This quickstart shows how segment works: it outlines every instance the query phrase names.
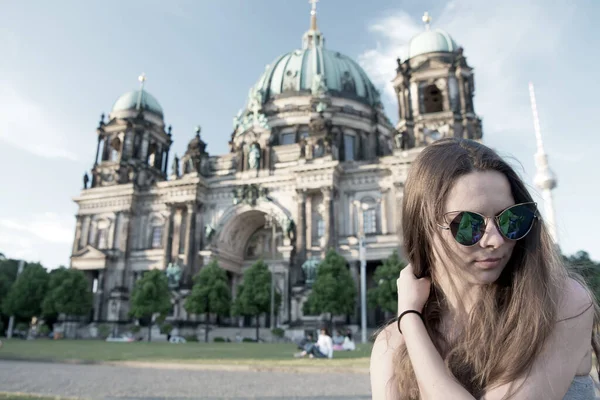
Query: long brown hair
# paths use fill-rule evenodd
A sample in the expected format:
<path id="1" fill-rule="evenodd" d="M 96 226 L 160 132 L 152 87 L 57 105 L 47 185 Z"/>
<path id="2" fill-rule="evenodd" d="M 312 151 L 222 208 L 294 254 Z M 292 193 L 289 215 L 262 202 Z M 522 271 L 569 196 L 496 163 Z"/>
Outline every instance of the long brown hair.
<path id="1" fill-rule="evenodd" d="M 458 338 L 446 339 L 441 329 L 441 317 L 447 309 L 446 298 L 439 285 L 438 272 L 432 269 L 434 262 L 433 238 L 440 233 L 437 224 L 443 214 L 446 198 L 458 178 L 473 171 L 498 171 L 508 179 L 515 203 L 533 202 L 532 198 L 523 182 L 511 166 L 492 150 L 476 141 L 460 139 L 443 139 L 426 147 L 411 166 L 405 185 L 402 224 L 406 257 L 413 267 L 416 276 L 431 276 L 432 290 L 423 311 L 426 329 L 454 377 L 477 399 L 491 388 L 513 381 L 527 374 L 557 322 L 558 306 L 563 288 L 570 274 L 563 264 L 555 246 L 540 218 L 528 235 L 516 243 L 510 260 L 497 281 L 482 288 L 479 300 L 472 309 Z M 401 346 L 396 355 L 395 378 L 403 398 L 419 399 L 419 391 L 406 346 Z M 596 311 L 594 326 L 598 326 L 598 309 L 594 296 L 590 295 Z M 592 345 L 597 356 L 599 347 L 597 338 L 593 336 Z M 453 253 L 447 243 L 439 240 L 449 256 Z"/>

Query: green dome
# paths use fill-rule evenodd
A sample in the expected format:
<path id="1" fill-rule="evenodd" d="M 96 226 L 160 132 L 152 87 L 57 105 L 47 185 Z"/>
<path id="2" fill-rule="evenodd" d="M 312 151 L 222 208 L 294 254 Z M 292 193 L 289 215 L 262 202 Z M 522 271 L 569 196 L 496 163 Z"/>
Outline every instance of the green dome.
<path id="1" fill-rule="evenodd" d="M 408 58 L 412 58 L 418 55 L 436 52 L 455 52 L 459 47 L 448 33 L 439 29 L 434 30 L 427 30 L 419 34 L 412 38 L 409 44 L 409 49 Z"/>
<path id="2" fill-rule="evenodd" d="M 140 108 L 146 111 L 149 111 L 163 117 L 163 110 L 156 98 L 146 91 L 135 90 L 126 93 L 120 96 L 114 104 L 111 112 L 131 110 L 137 109 L 138 101 L 140 102 Z M 141 99 L 140 96 L 140 91 L 141 93 Z"/>
<path id="3" fill-rule="evenodd" d="M 277 58 L 265 71 L 252 90 L 262 93 L 262 102 L 264 103 L 279 95 L 294 95 L 309 94 L 315 90 L 316 76 L 323 78 L 326 91 L 333 96 L 353 99 L 374 106 L 380 104 L 380 95 L 362 68 L 353 59 L 338 52 L 326 49 L 321 45 L 310 46 L 287 53 Z"/>

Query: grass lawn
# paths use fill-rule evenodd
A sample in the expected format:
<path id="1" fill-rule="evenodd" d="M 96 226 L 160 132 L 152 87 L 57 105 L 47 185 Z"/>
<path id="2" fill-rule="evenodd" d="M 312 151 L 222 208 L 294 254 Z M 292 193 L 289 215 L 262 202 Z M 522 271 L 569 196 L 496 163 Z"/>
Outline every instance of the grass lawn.
<path id="1" fill-rule="evenodd" d="M 293 343 L 199 343 L 173 344 L 162 342 L 150 343 L 146 342 L 118 343 L 90 340 L 6 340 L 0 351 L 0 359 L 23 359 L 57 361 L 79 360 L 91 362 L 117 362 L 121 361 L 211 364 L 224 364 L 268 366 L 322 366 L 324 360 L 294 359 L 293 354 L 298 351 Z M 355 352 L 334 352 L 334 360 L 327 360 L 329 366 L 368 368 L 371 344 L 358 344 Z"/>

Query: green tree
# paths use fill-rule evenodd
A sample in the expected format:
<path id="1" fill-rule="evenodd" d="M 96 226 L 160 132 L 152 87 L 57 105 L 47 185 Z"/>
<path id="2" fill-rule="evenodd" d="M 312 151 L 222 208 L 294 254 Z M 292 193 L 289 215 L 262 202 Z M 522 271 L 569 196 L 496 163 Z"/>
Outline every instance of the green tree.
<path id="1" fill-rule="evenodd" d="M 383 264 L 377 267 L 374 273 L 374 280 L 377 286 L 369 290 L 367 296 L 369 307 L 374 309 L 378 306 L 386 312 L 396 315 L 397 311 L 397 280 L 401 271 L 406 265 L 399 257 L 395 250 L 394 253 L 385 260 Z"/>
<path id="2" fill-rule="evenodd" d="M 584 251 L 580 251 L 570 256 L 562 256 L 566 266 L 582 276 L 596 297 L 597 300 L 600 301 L 600 263 L 591 260 L 588 253 Z"/>
<path id="3" fill-rule="evenodd" d="M 184 307 L 189 313 L 198 314 L 205 313 L 205 342 L 208 342 L 208 337 L 210 317 L 211 313 L 222 316 L 228 315 L 231 307 L 231 294 L 228 282 L 226 271 L 219 266 L 216 260 L 212 260 L 207 266 L 203 267 L 195 277 L 191 293 L 186 299 Z"/>
<path id="4" fill-rule="evenodd" d="M 92 294 L 89 286 L 89 282 L 82 271 L 61 267 L 50 272 L 47 292 L 42 304 L 42 313 L 44 317 L 55 318 L 62 313 L 67 316 L 83 316 L 88 314 L 92 307 Z"/>
<path id="5" fill-rule="evenodd" d="M 357 293 L 354 281 L 346 264 L 346 260 L 334 250 L 328 250 L 325 259 L 318 265 L 315 281 L 312 286 L 312 290 L 307 300 L 307 310 L 314 314 L 328 313 L 330 330 L 333 328 L 333 316 L 338 315 L 347 315 L 354 312 Z"/>
<path id="6" fill-rule="evenodd" d="M 25 264 L 23 271 L 17 278 L 11 287 L 2 305 L 4 315 L 14 315 L 18 319 L 29 322 L 32 317 L 41 315 L 41 306 L 47 290 L 48 280 L 48 274 L 45 268 L 39 263 Z"/>
<path id="7" fill-rule="evenodd" d="M 17 276 L 18 266 L 19 261 L 11 259 L 0 259 L 0 314 L 3 309 L 3 303 L 10 290 L 11 287 L 15 281 Z"/>
<path id="8" fill-rule="evenodd" d="M 238 315 L 255 317 L 256 323 L 256 340 L 258 343 L 259 337 L 259 318 L 261 314 L 265 314 L 270 311 L 271 301 L 271 273 L 267 265 L 263 260 L 259 260 L 246 270 L 244 274 L 243 283 L 238 286 L 237 295 L 232 306 L 233 315 Z M 274 308 L 278 308 L 281 300 L 281 296 L 276 290 Z"/>
<path id="9" fill-rule="evenodd" d="M 150 320 L 148 332 L 148 341 L 151 341 L 151 330 L 154 322 L 151 318 L 157 313 L 159 316 L 158 320 L 163 320 L 172 307 L 170 290 L 168 286 L 168 281 L 166 275 L 160 270 L 155 269 L 147 272 L 136 282 L 132 293 L 130 315 L 136 318 L 147 318 Z"/>

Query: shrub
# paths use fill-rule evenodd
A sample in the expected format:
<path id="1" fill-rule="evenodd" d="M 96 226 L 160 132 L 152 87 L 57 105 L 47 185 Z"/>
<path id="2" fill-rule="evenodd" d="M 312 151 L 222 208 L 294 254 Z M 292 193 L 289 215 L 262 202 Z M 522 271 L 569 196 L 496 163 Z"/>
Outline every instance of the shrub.
<path id="1" fill-rule="evenodd" d="M 169 335 L 173 329 L 173 325 L 169 323 L 164 323 L 159 326 L 161 335 L 162 334 Z"/>
<path id="2" fill-rule="evenodd" d="M 39 335 L 42 336 L 47 337 L 50 333 L 50 328 L 48 327 L 49 326 L 45 324 L 41 326 L 40 325 L 39 331 Z"/>
<path id="3" fill-rule="evenodd" d="M 102 339 L 106 339 L 109 335 L 111 331 L 111 327 L 109 325 L 105 324 L 102 324 L 98 326 L 98 337 Z"/>
<path id="4" fill-rule="evenodd" d="M 247 343 L 256 343 L 256 339 L 244 337 L 242 340 L 242 342 Z"/>
<path id="5" fill-rule="evenodd" d="M 220 342 L 218 343 L 226 342 L 226 340 L 222 337 L 215 337 L 213 340 L 213 342 Z"/>
<path id="6" fill-rule="evenodd" d="M 187 342 L 198 342 L 198 339 L 196 335 L 187 335 L 184 337 Z"/>
<path id="7" fill-rule="evenodd" d="M 28 332 L 29 330 L 29 326 L 27 323 L 21 322 L 16 324 L 15 330 L 24 332 Z"/>
<path id="8" fill-rule="evenodd" d="M 285 330 L 281 328 L 273 328 L 271 332 L 273 336 L 279 339 L 283 338 L 285 333 Z"/>

